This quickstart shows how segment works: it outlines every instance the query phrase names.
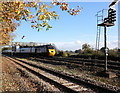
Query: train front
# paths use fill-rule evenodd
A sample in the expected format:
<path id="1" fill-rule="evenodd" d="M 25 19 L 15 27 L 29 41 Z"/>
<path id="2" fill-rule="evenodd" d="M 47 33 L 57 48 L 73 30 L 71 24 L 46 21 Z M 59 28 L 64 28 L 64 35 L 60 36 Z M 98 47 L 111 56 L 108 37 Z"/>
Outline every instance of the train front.
<path id="1" fill-rule="evenodd" d="M 48 50 L 48 55 L 50 56 L 54 56 L 56 54 L 56 50 L 54 46 L 50 45 L 47 46 Z"/>

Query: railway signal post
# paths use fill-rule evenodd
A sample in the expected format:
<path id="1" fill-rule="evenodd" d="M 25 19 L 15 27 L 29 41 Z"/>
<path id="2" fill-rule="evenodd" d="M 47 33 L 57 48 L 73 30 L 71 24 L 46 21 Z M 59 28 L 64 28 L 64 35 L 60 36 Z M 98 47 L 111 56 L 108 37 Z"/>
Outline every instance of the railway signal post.
<path id="1" fill-rule="evenodd" d="M 111 8 L 108 10 L 108 16 L 106 19 L 105 17 L 103 23 L 97 25 L 99 26 L 103 26 L 104 28 L 104 43 L 105 53 L 104 51 L 105 55 L 105 66 L 104 71 L 100 74 L 103 76 L 111 78 L 116 77 L 116 74 L 108 71 L 107 64 L 108 48 L 107 50 L 107 36 L 106 31 L 107 27 L 110 27 L 116 25 L 114 23 L 116 20 L 116 10 L 115 10 Z"/>
<path id="2" fill-rule="evenodd" d="M 107 58 L 108 54 L 107 45 L 107 40 L 106 36 L 107 38 L 106 33 L 106 26 L 104 26 L 104 41 L 105 53 L 105 71 L 107 71 Z"/>

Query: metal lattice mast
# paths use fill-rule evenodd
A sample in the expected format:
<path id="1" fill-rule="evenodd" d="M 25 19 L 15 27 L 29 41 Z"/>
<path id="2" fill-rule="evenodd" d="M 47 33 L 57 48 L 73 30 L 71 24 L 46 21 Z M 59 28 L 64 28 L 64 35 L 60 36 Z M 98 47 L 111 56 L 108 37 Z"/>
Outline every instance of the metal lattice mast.
<path id="1" fill-rule="evenodd" d="M 100 38 L 100 33 L 102 29 L 101 30 L 101 26 L 98 26 L 99 23 L 103 23 L 104 21 L 104 16 L 105 18 L 104 12 L 108 9 L 104 9 L 102 10 L 97 12 L 96 17 L 97 15 L 97 28 L 96 41 L 96 50 L 99 50 Z"/>
<path id="2" fill-rule="evenodd" d="M 97 30 L 96 39 L 96 50 L 99 50 L 99 46 L 100 38 L 100 33 L 101 27 L 99 26 L 97 26 Z M 101 21 L 103 20 L 99 20 L 102 18 L 102 14 L 101 16 L 100 13 L 102 11 L 97 12 L 97 16 L 96 14 L 97 18 L 97 24 Z"/>

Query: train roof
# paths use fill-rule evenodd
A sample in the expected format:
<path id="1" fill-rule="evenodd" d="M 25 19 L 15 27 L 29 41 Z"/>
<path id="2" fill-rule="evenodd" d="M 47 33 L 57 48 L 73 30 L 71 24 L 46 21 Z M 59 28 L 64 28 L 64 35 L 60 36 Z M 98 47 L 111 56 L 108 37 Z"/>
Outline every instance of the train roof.
<path id="1" fill-rule="evenodd" d="M 32 47 L 38 47 L 49 46 L 55 46 L 51 44 L 46 44 L 48 45 L 43 45 L 31 46 L 26 46 L 28 45 L 25 46 L 19 45 L 19 47 L 25 48 L 29 47 L 27 48 Z M 14 45 L 13 47 L 15 47 Z"/>
<path id="2" fill-rule="evenodd" d="M 16 45 L 23 46 L 27 46 L 25 45 L 30 46 L 37 46 L 50 45 L 51 44 L 52 46 L 52 43 L 46 43 L 34 42 L 11 42 L 10 45 L 12 46 Z"/>
<path id="3" fill-rule="evenodd" d="M 48 47 L 46 46 L 53 46 L 55 49 L 55 45 L 50 43 L 51 44 L 47 44 L 35 45 L 10 45 L 5 48 L 10 48 L 11 47 L 12 48 L 16 48 L 14 47 L 19 48 L 28 48 L 32 47 L 36 48 L 44 46 Z M 2 47 L 4 48 L 6 47 Z"/>

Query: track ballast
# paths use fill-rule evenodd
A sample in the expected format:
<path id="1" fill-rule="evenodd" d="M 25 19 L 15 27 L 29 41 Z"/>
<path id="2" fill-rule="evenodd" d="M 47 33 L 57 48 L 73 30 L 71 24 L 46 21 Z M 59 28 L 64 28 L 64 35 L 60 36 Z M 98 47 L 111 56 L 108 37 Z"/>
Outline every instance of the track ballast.
<path id="1" fill-rule="evenodd" d="M 111 90 L 104 87 L 98 86 L 96 84 L 93 84 L 93 82 L 91 83 L 91 81 L 85 80 L 84 79 L 82 80 L 76 77 L 73 76 L 70 76 L 70 75 L 64 73 L 61 73 L 59 71 L 55 71 L 56 70 L 48 69 L 48 68 L 44 68 L 44 67 L 39 66 L 35 64 L 33 64 L 29 62 L 24 61 L 19 59 L 14 59 L 9 57 L 9 59 L 16 63 L 27 70 L 27 71 L 31 72 L 32 74 L 35 74 L 37 76 L 41 78 L 42 77 L 44 80 L 55 85 L 55 86 L 59 87 L 61 89 L 62 88 L 63 91 L 70 92 L 73 91 L 73 92 L 95 92 L 96 93 L 97 92 L 97 93 L 106 92 L 110 93 L 111 92 L 117 93 L 117 91 Z M 42 74 L 38 70 L 42 70 L 43 71 Z M 52 78 L 49 78 L 47 76 L 53 77 Z M 55 80 L 56 77 L 57 79 Z M 34 69 L 36 69 L 35 71 Z M 43 73 L 45 73 L 44 75 Z M 47 76 L 45 74 L 47 74 Z M 7 57 L 8 58 L 8 57 Z"/>

